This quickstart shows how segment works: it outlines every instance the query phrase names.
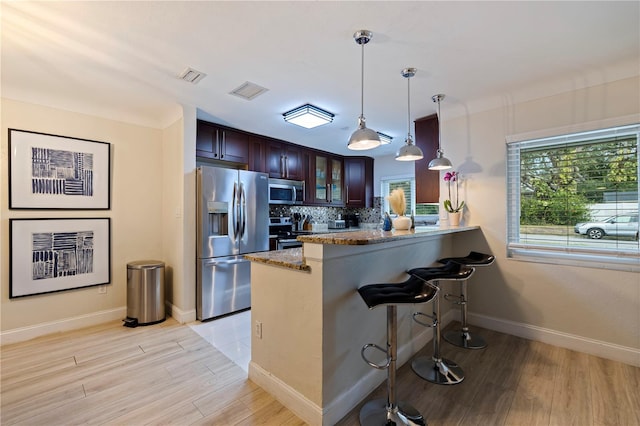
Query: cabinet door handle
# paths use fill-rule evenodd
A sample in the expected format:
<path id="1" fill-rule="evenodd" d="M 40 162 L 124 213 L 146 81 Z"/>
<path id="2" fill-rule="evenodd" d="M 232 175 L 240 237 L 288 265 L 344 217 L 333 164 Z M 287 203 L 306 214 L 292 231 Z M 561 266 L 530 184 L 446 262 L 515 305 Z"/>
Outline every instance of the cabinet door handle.
<path id="1" fill-rule="evenodd" d="M 345 189 L 346 195 L 345 193 L 346 197 L 346 201 L 348 204 L 349 200 L 349 187 L 350 186 L 346 185 Z"/>
<path id="2" fill-rule="evenodd" d="M 224 158 L 224 154 L 226 150 L 226 131 L 223 130 L 222 133 L 222 137 L 220 147 L 220 158 Z"/>
<path id="3" fill-rule="evenodd" d="M 218 155 L 220 148 L 219 135 L 219 131 L 220 130 L 216 129 L 215 146 L 213 147 L 214 151 L 213 155 L 215 156 L 213 157 L 218 157 Z"/>
<path id="4" fill-rule="evenodd" d="M 326 200 L 327 202 L 331 202 L 331 196 L 330 189 L 331 191 L 331 186 L 332 185 L 328 184 L 325 186 L 327 187 Z"/>
<path id="5" fill-rule="evenodd" d="M 284 156 L 285 162 L 285 177 L 288 178 L 289 178 L 288 158 L 286 155 Z"/>
<path id="6" fill-rule="evenodd" d="M 280 173 L 283 178 L 286 177 L 285 172 L 284 161 L 284 157 L 281 153 L 280 158 Z"/>

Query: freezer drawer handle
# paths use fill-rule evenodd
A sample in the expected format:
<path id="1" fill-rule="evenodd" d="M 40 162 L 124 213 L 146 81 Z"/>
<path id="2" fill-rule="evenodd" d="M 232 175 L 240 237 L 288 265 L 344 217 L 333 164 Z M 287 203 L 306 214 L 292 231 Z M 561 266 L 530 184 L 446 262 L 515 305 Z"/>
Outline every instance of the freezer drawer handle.
<path id="1" fill-rule="evenodd" d="M 248 260 L 244 259 L 240 259 L 236 260 L 232 260 L 218 261 L 217 260 L 210 262 L 207 263 L 207 265 L 211 265 L 222 264 L 226 265 L 231 264 L 238 264 L 242 263 L 249 262 Z"/>

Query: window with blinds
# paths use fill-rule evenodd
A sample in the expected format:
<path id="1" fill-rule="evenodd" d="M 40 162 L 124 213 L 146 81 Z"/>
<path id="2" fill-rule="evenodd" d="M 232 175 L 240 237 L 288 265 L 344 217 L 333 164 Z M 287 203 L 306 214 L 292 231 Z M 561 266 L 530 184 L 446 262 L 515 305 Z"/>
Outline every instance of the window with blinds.
<path id="1" fill-rule="evenodd" d="M 394 178 L 385 178 L 381 179 L 381 194 L 383 194 L 383 200 L 382 213 L 387 212 L 391 213 L 389 204 L 386 198 L 394 189 L 401 189 L 405 192 L 406 208 L 405 215 L 409 215 L 414 214 L 416 223 L 421 224 L 435 224 L 438 219 L 439 208 L 438 203 L 416 203 L 416 181 L 414 177 L 396 177 Z"/>
<path id="2" fill-rule="evenodd" d="M 399 178 L 397 179 L 388 179 L 382 181 L 382 194 L 384 194 L 383 201 L 383 212 L 387 212 L 391 213 L 389 203 L 386 198 L 394 189 L 402 189 L 405 195 L 406 208 L 405 215 L 411 215 L 414 210 L 413 206 L 415 202 L 415 179 L 411 178 Z"/>
<path id="3" fill-rule="evenodd" d="M 554 263 L 573 264 L 594 267 L 640 270 L 638 231 L 639 186 L 638 145 L 640 124 L 546 138 L 507 143 L 507 192 L 508 200 L 507 253 L 509 257 Z"/>

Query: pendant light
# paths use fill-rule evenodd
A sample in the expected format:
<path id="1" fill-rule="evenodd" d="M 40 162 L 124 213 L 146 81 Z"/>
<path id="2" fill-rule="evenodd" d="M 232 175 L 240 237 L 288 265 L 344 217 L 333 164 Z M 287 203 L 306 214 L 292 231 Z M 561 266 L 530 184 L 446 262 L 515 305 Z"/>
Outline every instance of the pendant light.
<path id="1" fill-rule="evenodd" d="M 415 145 L 411 133 L 411 125 L 410 102 L 410 78 L 414 76 L 416 72 L 416 68 L 404 68 L 400 74 L 407 79 L 408 119 L 407 124 L 408 130 L 407 137 L 403 146 L 397 151 L 395 159 L 399 161 L 415 161 L 423 158 L 423 152 L 419 147 Z"/>
<path id="2" fill-rule="evenodd" d="M 366 127 L 366 122 L 363 111 L 364 109 L 364 45 L 368 43 L 372 37 L 372 32 L 367 30 L 360 30 L 354 33 L 354 38 L 357 44 L 361 45 L 362 50 L 361 69 L 361 113 L 358 120 L 358 128 L 351 136 L 348 143 L 348 149 L 355 150 L 364 150 L 376 148 L 381 144 L 380 138 L 376 132 Z"/>
<path id="3" fill-rule="evenodd" d="M 428 168 L 430 170 L 444 170 L 452 168 L 452 163 L 447 158 L 443 156 L 443 151 L 441 147 L 441 131 L 440 129 L 441 125 L 440 102 L 445 98 L 445 94 L 437 94 L 432 97 L 432 100 L 438 104 L 438 148 L 436 158 L 430 161 Z"/>

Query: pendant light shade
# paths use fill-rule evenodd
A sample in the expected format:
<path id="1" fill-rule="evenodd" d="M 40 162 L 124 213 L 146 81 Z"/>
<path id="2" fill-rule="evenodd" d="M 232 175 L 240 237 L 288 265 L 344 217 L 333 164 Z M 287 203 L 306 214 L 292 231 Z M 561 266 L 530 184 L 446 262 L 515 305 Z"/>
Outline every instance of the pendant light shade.
<path id="1" fill-rule="evenodd" d="M 360 30 L 354 33 L 354 39 L 361 47 L 361 113 L 358 120 L 358 128 L 351 136 L 348 143 L 348 149 L 355 150 L 366 150 L 375 148 L 381 145 L 381 141 L 380 138 L 376 132 L 366 127 L 366 120 L 364 116 L 364 45 L 368 43 L 372 37 L 372 32 L 367 30 Z"/>
<path id="2" fill-rule="evenodd" d="M 411 125 L 410 102 L 410 78 L 414 76 L 416 72 L 416 68 L 407 68 L 402 70 L 401 75 L 407 79 L 408 119 L 407 124 L 408 130 L 407 137 L 403 146 L 397 151 L 395 159 L 399 161 L 415 161 L 423 158 L 423 152 L 419 147 L 415 145 L 411 133 Z"/>
<path id="3" fill-rule="evenodd" d="M 438 104 L 438 148 L 435 159 L 431 160 L 428 166 L 428 170 L 444 170 L 452 168 L 452 163 L 445 156 L 444 158 L 444 153 L 441 147 L 441 143 L 440 116 L 440 102 L 445 98 L 445 94 L 437 94 L 432 97 L 432 100 Z"/>

